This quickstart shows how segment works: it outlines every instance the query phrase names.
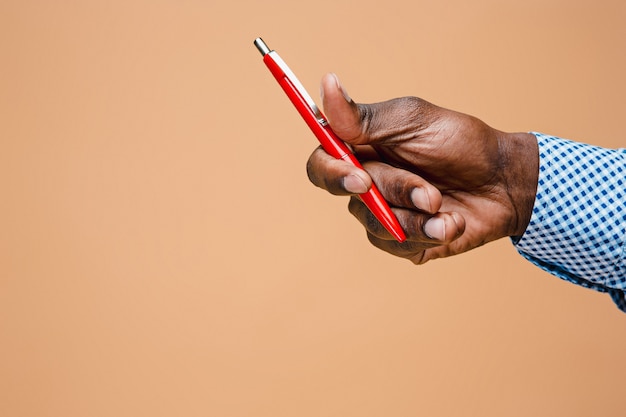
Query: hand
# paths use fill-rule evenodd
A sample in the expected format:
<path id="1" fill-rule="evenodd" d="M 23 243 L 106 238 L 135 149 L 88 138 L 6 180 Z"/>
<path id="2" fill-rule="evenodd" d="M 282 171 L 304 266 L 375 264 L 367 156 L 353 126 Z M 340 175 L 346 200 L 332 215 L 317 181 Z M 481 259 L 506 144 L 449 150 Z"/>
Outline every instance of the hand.
<path id="1" fill-rule="evenodd" d="M 538 175 L 538 150 L 533 134 L 521 133 L 514 134 L 497 131 L 474 117 L 438 107 L 417 97 L 407 97 L 374 104 L 358 104 L 351 100 L 334 74 L 327 74 L 322 80 L 321 90 L 325 114 L 334 132 L 342 139 L 353 146 L 366 171 L 361 170 L 344 161 L 337 160 L 318 148 L 309 158 L 307 169 L 310 180 L 316 185 L 335 195 L 351 195 L 349 209 L 364 226 L 373 245 L 392 254 L 407 258 L 417 264 L 461 253 L 502 237 L 522 235 L 529 222 L 535 197 Z M 407 235 L 407 241 L 400 244 L 388 233 L 356 196 L 368 190 L 373 180 L 396 214 Z"/>

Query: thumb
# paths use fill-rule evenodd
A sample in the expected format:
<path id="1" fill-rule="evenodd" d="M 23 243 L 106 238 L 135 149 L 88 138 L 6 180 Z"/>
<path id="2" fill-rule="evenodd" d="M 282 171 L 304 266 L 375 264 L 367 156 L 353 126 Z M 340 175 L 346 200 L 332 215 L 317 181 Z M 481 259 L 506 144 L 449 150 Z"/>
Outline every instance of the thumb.
<path id="1" fill-rule="evenodd" d="M 320 91 L 322 96 L 323 107 L 330 126 L 339 138 L 353 145 L 382 144 L 396 144 L 422 136 L 435 121 L 441 117 L 443 109 L 417 97 L 403 97 L 372 104 L 357 104 L 348 95 L 335 74 L 329 73 L 322 78 Z"/>
<path id="2" fill-rule="evenodd" d="M 358 105 L 351 99 L 335 74 L 329 73 L 322 78 L 320 89 L 324 111 L 330 125 L 334 132 L 343 140 L 352 144 L 366 144 L 362 134 L 363 132 L 361 121 L 362 119 Z"/>

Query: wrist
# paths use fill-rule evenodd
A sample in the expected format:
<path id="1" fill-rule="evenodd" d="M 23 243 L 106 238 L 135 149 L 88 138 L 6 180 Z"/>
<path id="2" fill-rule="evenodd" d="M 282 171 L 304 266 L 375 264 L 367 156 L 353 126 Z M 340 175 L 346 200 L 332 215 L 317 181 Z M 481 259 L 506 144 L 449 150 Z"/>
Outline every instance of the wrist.
<path id="1" fill-rule="evenodd" d="M 536 196 L 539 171 L 539 155 L 536 137 L 530 133 L 508 133 L 500 132 L 498 138 L 500 154 L 500 158 L 502 165 L 504 186 L 507 194 L 510 198 L 511 212 L 510 220 L 506 232 L 506 236 L 521 236 L 525 231 L 530 221 Z"/>

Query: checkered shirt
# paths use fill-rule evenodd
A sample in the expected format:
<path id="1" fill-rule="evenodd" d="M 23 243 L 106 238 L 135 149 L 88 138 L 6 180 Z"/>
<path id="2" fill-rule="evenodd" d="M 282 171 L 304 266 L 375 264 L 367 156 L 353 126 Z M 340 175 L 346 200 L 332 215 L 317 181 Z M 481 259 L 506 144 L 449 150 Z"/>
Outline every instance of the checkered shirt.
<path id="1" fill-rule="evenodd" d="M 540 169 L 537 193 L 531 220 L 523 236 L 512 239 L 520 254 L 539 267 L 563 279 L 582 286 L 609 294 L 621 310 L 626 310 L 626 149 L 612 150 L 584 144 L 534 132 L 538 142 L 540 158 Z"/>

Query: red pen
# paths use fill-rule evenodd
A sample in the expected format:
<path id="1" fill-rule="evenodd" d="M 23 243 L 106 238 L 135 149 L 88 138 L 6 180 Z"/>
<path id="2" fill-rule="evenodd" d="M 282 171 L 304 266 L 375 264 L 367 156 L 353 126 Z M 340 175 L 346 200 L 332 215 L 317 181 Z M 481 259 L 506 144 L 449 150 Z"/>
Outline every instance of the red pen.
<path id="1" fill-rule="evenodd" d="M 326 119 L 311 97 L 306 91 L 295 75 L 277 53 L 269 48 L 260 37 L 253 42 L 263 56 L 263 60 L 266 65 L 286 94 L 317 138 L 326 152 L 335 158 L 345 160 L 362 169 L 361 164 L 343 141 L 339 139 L 329 126 Z M 376 185 L 373 184 L 369 191 L 359 196 L 364 203 L 380 222 L 394 237 L 398 242 L 404 242 L 406 237 L 399 222 L 382 196 Z"/>

